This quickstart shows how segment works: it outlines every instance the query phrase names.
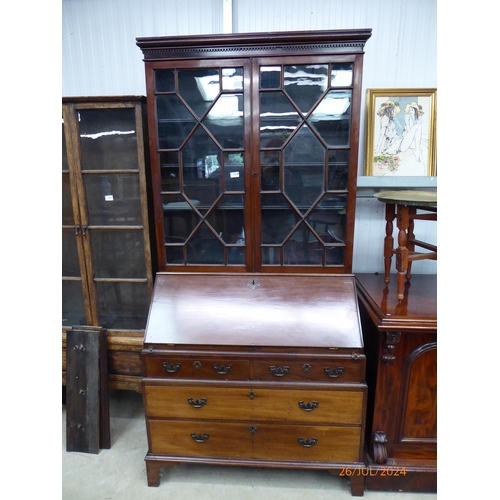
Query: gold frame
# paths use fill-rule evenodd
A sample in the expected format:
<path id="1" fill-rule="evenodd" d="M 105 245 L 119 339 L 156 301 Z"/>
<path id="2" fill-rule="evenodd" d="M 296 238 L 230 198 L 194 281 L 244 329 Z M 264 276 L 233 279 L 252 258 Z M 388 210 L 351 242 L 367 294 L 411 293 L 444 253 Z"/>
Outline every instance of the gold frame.
<path id="1" fill-rule="evenodd" d="M 367 89 L 366 98 L 366 134 L 365 165 L 364 172 L 366 176 L 383 176 L 387 175 L 414 176 L 437 176 L 436 139 L 436 104 L 437 90 L 433 88 L 421 89 Z M 416 120 L 410 116 L 412 109 L 420 115 Z M 410 124 L 417 124 L 417 127 L 411 127 Z M 384 135 L 380 136 L 383 129 Z"/>

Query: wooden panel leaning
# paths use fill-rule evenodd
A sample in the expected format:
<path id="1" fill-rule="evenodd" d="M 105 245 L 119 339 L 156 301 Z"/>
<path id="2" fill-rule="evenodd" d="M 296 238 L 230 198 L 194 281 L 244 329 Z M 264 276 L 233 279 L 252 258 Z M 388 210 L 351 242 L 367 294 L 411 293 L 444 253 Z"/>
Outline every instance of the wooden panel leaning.
<path id="1" fill-rule="evenodd" d="M 66 389 L 66 450 L 98 454 L 100 449 L 107 449 L 111 448 L 110 439 L 109 405 L 107 371 L 107 330 L 96 327 L 81 326 L 73 328 L 67 332 L 66 366 L 67 364 Z"/>

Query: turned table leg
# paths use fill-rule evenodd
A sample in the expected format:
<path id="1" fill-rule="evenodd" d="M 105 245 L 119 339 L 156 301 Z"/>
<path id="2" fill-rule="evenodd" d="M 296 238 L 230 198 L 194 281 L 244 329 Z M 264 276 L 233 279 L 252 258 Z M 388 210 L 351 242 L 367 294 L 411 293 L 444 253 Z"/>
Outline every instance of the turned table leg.
<path id="1" fill-rule="evenodd" d="M 404 286 L 408 264 L 408 248 L 406 247 L 407 241 L 407 233 L 409 226 L 409 210 L 408 206 L 397 204 L 397 226 L 399 230 L 398 237 L 398 247 L 396 251 L 396 268 L 398 272 L 397 275 L 397 300 L 401 302 L 404 297 Z"/>
<path id="2" fill-rule="evenodd" d="M 394 242 L 393 235 L 393 221 L 395 217 L 395 205 L 387 203 L 386 206 L 385 216 L 386 224 L 386 235 L 384 239 L 384 258 L 385 278 L 384 280 L 385 284 L 389 284 L 390 280 L 390 273 L 392 258 Z"/>

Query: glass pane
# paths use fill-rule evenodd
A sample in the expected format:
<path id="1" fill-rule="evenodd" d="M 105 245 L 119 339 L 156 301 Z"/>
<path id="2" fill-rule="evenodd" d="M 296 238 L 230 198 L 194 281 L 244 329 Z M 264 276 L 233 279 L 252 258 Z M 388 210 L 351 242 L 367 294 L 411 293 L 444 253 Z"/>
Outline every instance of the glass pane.
<path id="1" fill-rule="evenodd" d="M 284 67 L 284 86 L 285 90 L 299 108 L 303 114 L 308 113 L 316 102 L 318 101 L 326 90 L 328 85 L 328 65 L 292 65 Z"/>
<path id="2" fill-rule="evenodd" d="M 161 173 L 161 180 L 162 184 L 161 189 L 163 191 L 180 191 L 180 186 L 179 163 L 178 152 L 168 152 L 159 154 Z"/>
<path id="3" fill-rule="evenodd" d="M 173 70 L 155 70 L 155 76 L 156 92 L 173 92 L 175 89 L 175 79 Z"/>
<path id="4" fill-rule="evenodd" d="M 68 327 L 87 324 L 85 309 L 83 292 L 81 280 L 62 280 L 62 326 Z"/>
<path id="5" fill-rule="evenodd" d="M 325 148 L 307 126 L 303 126 L 285 147 L 285 183 L 284 181 L 285 192 L 301 212 L 305 213 L 324 190 L 324 170 Z"/>
<path id="6" fill-rule="evenodd" d="M 316 232 L 324 243 L 337 243 L 344 244 L 345 217 L 347 200 L 346 195 L 326 195 L 314 209 L 307 218 L 307 220 L 311 226 Z"/>
<path id="7" fill-rule="evenodd" d="M 138 169 L 138 158 L 135 125 L 135 109 L 106 109 L 104 110 L 82 110 L 78 112 L 79 117 L 80 139 L 82 154 L 83 169 L 103 170 L 116 169 Z"/>
<path id="8" fill-rule="evenodd" d="M 335 247 L 333 248 L 327 248 L 325 254 L 326 252 L 326 265 L 344 265 L 344 259 L 345 247 Z"/>
<path id="9" fill-rule="evenodd" d="M 321 136 L 328 146 L 349 146 L 350 128 L 351 90 L 347 91 L 335 90 L 328 93 L 317 106 L 310 119 L 310 123 Z"/>
<path id="10" fill-rule="evenodd" d="M 67 153 L 66 146 L 66 142 L 64 126 L 64 122 L 63 121 L 62 128 L 62 170 L 64 171 L 68 171 L 69 167 L 68 166 Z"/>
<path id="11" fill-rule="evenodd" d="M 188 246 L 188 263 L 193 264 L 224 264 L 224 246 L 220 239 L 211 231 L 206 223 L 202 223 L 196 231 L 194 236 L 190 241 L 191 245 Z"/>
<path id="12" fill-rule="evenodd" d="M 197 122 L 185 106 L 176 95 L 163 95 L 156 98 L 158 126 L 158 135 L 159 149 L 175 149 L 180 147 L 193 129 Z"/>
<path id="13" fill-rule="evenodd" d="M 330 150 L 328 153 L 328 190 L 346 190 L 348 181 L 348 161 L 350 152 L 347 150 Z"/>
<path id="14" fill-rule="evenodd" d="M 117 230 L 113 231 L 93 230 L 90 235 L 94 273 L 94 277 L 99 278 L 146 278 L 146 272 L 144 254 L 144 242 L 143 235 L 141 230 Z"/>
<path id="15" fill-rule="evenodd" d="M 244 243 L 244 220 L 243 201 L 241 196 L 224 196 L 214 209 L 207 216 L 206 220 L 225 243 L 232 244 L 237 242 Z"/>
<path id="16" fill-rule="evenodd" d="M 290 102 L 282 92 L 262 92 L 260 106 L 260 122 L 261 148 L 272 147 L 276 147 L 273 142 L 279 140 L 283 143 L 303 120 Z"/>
<path id="17" fill-rule="evenodd" d="M 222 90 L 243 90 L 243 68 L 222 68 Z"/>
<path id="18" fill-rule="evenodd" d="M 244 162 L 243 153 L 224 153 L 224 191 L 244 191 Z"/>
<path id="19" fill-rule="evenodd" d="M 86 192 L 87 206 L 89 218 L 89 224 L 94 225 L 142 225 L 142 218 L 140 194 L 139 177 L 137 174 L 84 174 L 84 181 Z"/>
<path id="20" fill-rule="evenodd" d="M 260 89 L 277 89 L 281 88 L 281 66 L 262 66 L 260 69 Z"/>
<path id="21" fill-rule="evenodd" d="M 243 148 L 243 98 L 242 94 L 224 94 L 219 97 L 203 122 L 203 123 L 216 139 L 221 148 Z"/>
<path id="22" fill-rule="evenodd" d="M 147 287 L 147 283 L 127 282 L 100 282 L 95 282 L 97 294 L 97 303 L 99 318 L 99 324 L 105 328 L 141 329 L 145 328 L 149 307 L 149 303 Z"/>
<path id="23" fill-rule="evenodd" d="M 331 87 L 352 86 L 352 79 L 353 63 L 345 63 L 343 64 L 332 64 L 331 73 Z"/>
<path id="24" fill-rule="evenodd" d="M 70 186 L 70 178 L 68 173 L 63 173 L 62 176 L 62 225 L 73 225 L 74 221 L 72 205 L 71 191 Z"/>
<path id="25" fill-rule="evenodd" d="M 282 194 L 266 194 L 261 194 L 262 212 L 262 244 L 281 244 L 288 235 L 299 219 L 298 215 L 290 206 Z"/>
<path id="26" fill-rule="evenodd" d="M 204 129 L 199 127 L 182 149 L 183 175 L 183 180 L 216 177 L 221 175 L 215 172 L 220 168 L 220 150 Z"/>
<path id="27" fill-rule="evenodd" d="M 198 207 L 202 203 L 198 200 L 192 200 L 188 203 L 184 197 L 180 195 L 162 195 L 164 219 L 165 243 L 184 243 L 201 219 L 197 214 L 193 207 Z"/>
<path id="28" fill-rule="evenodd" d="M 202 118 L 210 106 L 212 102 L 216 99 L 220 92 L 219 69 L 189 69 L 187 70 L 180 70 L 178 75 L 179 81 L 179 94 L 185 101 L 198 118 Z"/>
<path id="29" fill-rule="evenodd" d="M 77 243 L 74 229 L 63 229 L 62 234 L 62 276 L 69 277 L 81 277 L 80 266 L 78 256 Z"/>
<path id="30" fill-rule="evenodd" d="M 291 237 L 284 246 L 284 265 L 321 265 L 322 261 L 322 248 L 319 244 L 318 240 L 314 235 L 303 222 L 294 232 Z"/>

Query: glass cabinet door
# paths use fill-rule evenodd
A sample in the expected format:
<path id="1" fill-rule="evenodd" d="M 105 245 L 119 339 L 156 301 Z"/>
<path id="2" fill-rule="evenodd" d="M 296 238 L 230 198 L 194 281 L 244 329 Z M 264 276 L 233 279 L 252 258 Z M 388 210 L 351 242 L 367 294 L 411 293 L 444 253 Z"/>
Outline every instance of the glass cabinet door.
<path id="1" fill-rule="evenodd" d="M 149 305 L 149 288 L 146 265 L 146 250 L 143 232 L 145 221 L 143 217 L 137 135 L 136 112 L 135 108 L 77 109 L 83 193 L 82 203 L 84 240 L 90 258 L 89 267 L 99 326 L 111 329 L 145 329 Z"/>
<path id="2" fill-rule="evenodd" d="M 247 197 L 245 174 L 246 159 L 245 136 L 247 132 L 246 93 L 244 77 L 247 70 L 244 64 L 211 62 L 205 67 L 192 67 L 188 64 L 177 63 L 170 68 L 155 69 L 154 74 L 154 101 L 156 121 L 157 176 L 160 180 L 160 196 L 163 215 L 161 227 L 157 227 L 160 255 L 164 254 L 164 263 L 168 266 L 244 266 L 246 258 L 245 222 Z"/>
<path id="3" fill-rule="evenodd" d="M 260 231 L 260 259 L 262 266 L 343 266 L 346 243 L 346 215 L 348 208 L 348 178 L 350 151 L 353 62 L 337 63 L 318 58 L 306 62 L 302 59 L 293 60 L 287 59 L 259 60 L 257 66 L 258 78 L 260 189 L 261 226 Z"/>
<path id="4" fill-rule="evenodd" d="M 63 122 L 62 131 L 62 327 L 70 327 L 74 325 L 83 325 L 88 324 L 90 320 L 87 316 L 84 295 L 84 285 L 79 257 L 77 236 L 79 231 L 78 222 L 75 218 L 73 212 L 73 198 L 71 193 L 70 174 L 68 164 L 66 142 L 66 136 Z"/>

